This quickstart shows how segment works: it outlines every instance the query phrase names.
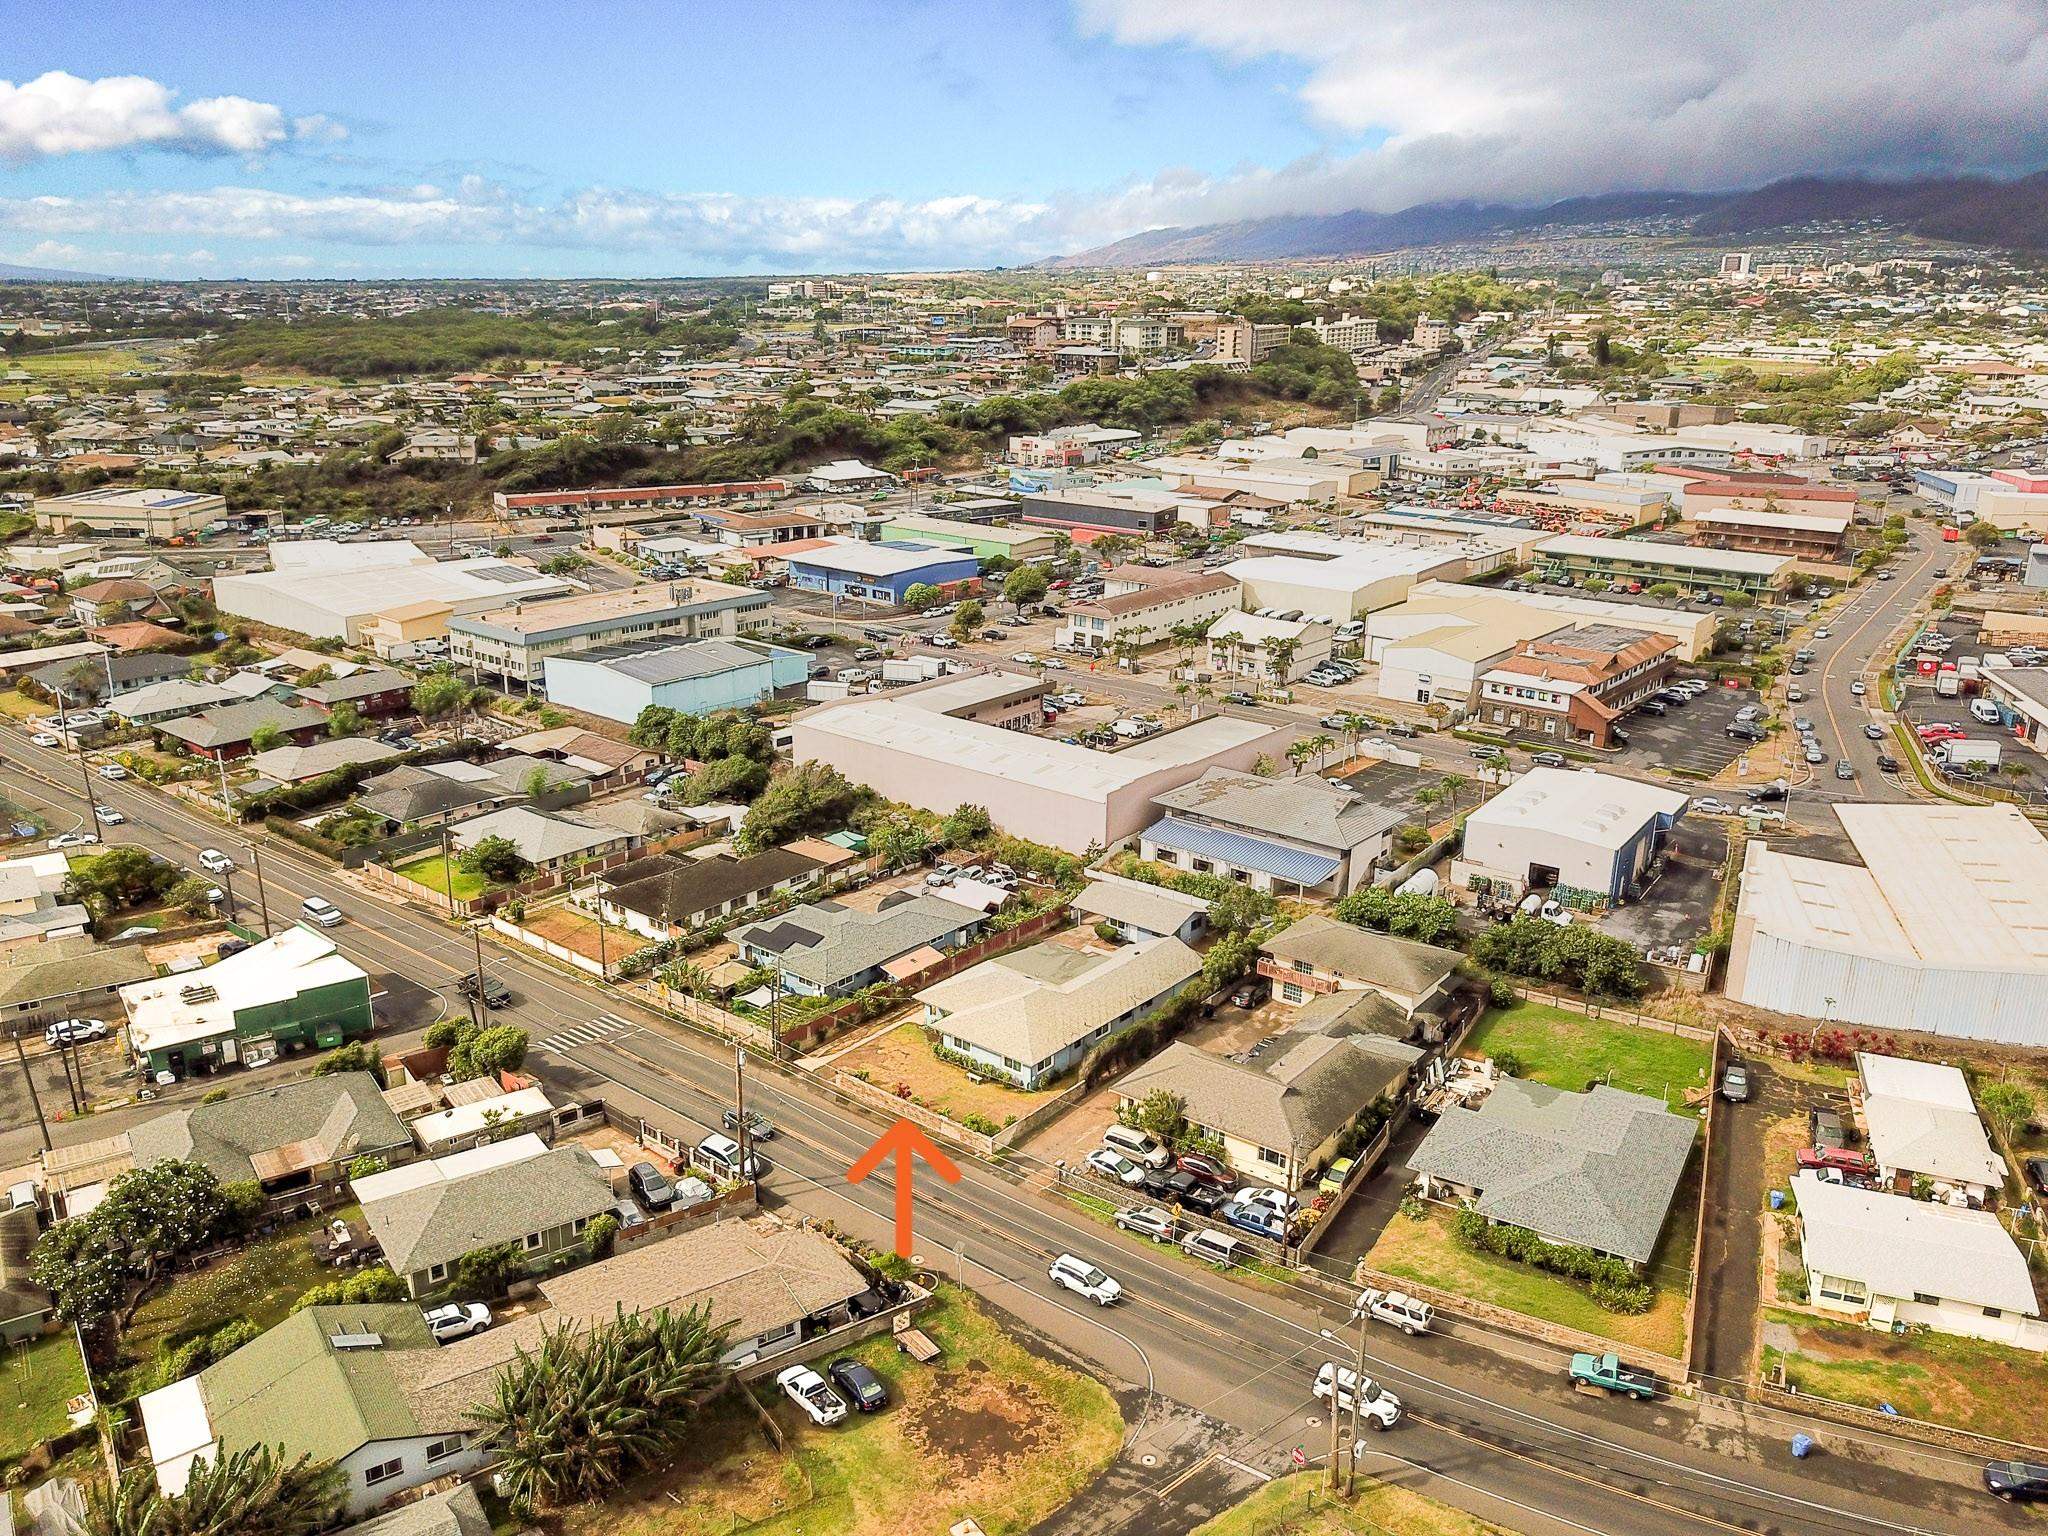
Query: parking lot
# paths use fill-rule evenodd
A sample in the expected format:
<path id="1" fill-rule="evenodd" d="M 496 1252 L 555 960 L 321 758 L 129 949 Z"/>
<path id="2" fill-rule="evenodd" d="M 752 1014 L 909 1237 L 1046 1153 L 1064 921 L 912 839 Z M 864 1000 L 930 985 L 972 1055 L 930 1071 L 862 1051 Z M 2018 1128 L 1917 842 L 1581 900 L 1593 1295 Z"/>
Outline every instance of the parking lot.
<path id="1" fill-rule="evenodd" d="M 1359 792 L 1371 801 L 1419 821 L 1424 821 L 1445 814 L 1444 810 L 1424 806 L 1418 797 L 1421 792 L 1441 783 L 1447 772 L 1380 762 L 1342 778 L 1341 782 Z M 1460 797 L 1465 809 L 1470 809 L 1478 794 L 1477 789 L 1469 789 Z"/>
<path id="2" fill-rule="evenodd" d="M 1736 759 L 1745 744 L 1728 737 L 1727 729 L 1741 708 L 1760 702 L 1755 689 L 1716 687 L 1701 694 L 1688 704 L 1668 706 L 1668 713 L 1661 717 L 1640 711 L 1629 714 L 1622 724 L 1631 741 L 1621 756 L 1621 765 L 1639 767 L 1662 766 L 1711 779 Z"/>
<path id="3" fill-rule="evenodd" d="M 1628 942 L 1639 950 L 1675 946 L 1686 950 L 1701 936 L 1711 914 L 1728 846 L 1728 824 L 1710 817 L 1686 816 L 1673 827 L 1662 873 L 1638 902 L 1613 909 L 1599 922 L 1603 931 Z"/>

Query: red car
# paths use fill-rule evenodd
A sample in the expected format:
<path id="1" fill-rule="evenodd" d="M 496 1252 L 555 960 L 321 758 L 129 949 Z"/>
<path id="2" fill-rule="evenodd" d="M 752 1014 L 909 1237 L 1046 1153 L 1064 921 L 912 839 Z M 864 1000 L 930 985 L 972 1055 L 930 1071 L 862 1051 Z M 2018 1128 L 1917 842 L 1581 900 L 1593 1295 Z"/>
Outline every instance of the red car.
<path id="1" fill-rule="evenodd" d="M 1866 1174 L 1872 1171 L 1867 1152 L 1850 1148 L 1823 1148 L 1807 1147 L 1799 1150 L 1796 1156 L 1798 1166 L 1802 1169 L 1832 1169 L 1849 1174 Z"/>
<path id="2" fill-rule="evenodd" d="M 1943 723 L 1918 726 L 1917 733 L 1923 743 L 1933 743 L 1949 740 L 1966 740 L 1966 733 L 1954 725 Z"/>
<path id="3" fill-rule="evenodd" d="M 1177 1164 L 1178 1169 L 1207 1184 L 1217 1187 L 1235 1187 L 1236 1181 L 1228 1170 L 1218 1160 L 1202 1154 L 1185 1153 L 1178 1155 Z"/>

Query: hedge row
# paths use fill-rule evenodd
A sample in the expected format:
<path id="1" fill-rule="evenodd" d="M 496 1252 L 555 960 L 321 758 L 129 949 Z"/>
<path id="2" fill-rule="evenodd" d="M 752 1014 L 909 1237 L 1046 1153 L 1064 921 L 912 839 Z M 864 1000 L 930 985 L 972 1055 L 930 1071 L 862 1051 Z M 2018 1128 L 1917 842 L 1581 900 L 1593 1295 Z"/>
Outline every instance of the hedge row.
<path id="1" fill-rule="evenodd" d="M 1555 1244 L 1520 1226 L 1490 1222 L 1475 1210 L 1461 1210 L 1453 1220 L 1454 1238 L 1466 1247 L 1522 1263 L 1584 1283 L 1596 1303 L 1610 1311 L 1628 1315 L 1647 1313 L 1655 1303 L 1654 1289 L 1623 1261 L 1580 1246 Z"/>

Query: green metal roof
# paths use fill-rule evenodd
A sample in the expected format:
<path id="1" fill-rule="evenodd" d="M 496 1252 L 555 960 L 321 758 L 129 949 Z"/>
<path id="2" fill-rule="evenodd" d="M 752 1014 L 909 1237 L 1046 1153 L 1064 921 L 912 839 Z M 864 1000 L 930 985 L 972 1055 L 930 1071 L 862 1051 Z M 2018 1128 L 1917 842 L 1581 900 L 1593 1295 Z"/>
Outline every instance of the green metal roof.
<path id="1" fill-rule="evenodd" d="M 310 1307 L 288 1318 L 203 1372 L 199 1383 L 213 1434 L 225 1453 L 260 1444 L 281 1445 L 289 1455 L 307 1454 L 316 1460 L 339 1460 L 372 1441 L 417 1436 L 422 1430 L 400 1386 L 392 1357 L 396 1351 L 436 1349 L 418 1308 L 408 1303 Z M 337 1348 L 336 1338 L 365 1340 L 373 1336 L 379 1343 Z"/>

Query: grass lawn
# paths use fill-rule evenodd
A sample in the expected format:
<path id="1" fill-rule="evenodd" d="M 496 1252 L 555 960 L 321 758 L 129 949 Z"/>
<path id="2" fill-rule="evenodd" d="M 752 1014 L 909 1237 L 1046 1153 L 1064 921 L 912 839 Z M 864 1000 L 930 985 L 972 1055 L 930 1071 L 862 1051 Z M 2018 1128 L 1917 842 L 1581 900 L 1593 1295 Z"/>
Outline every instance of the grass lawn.
<path id="1" fill-rule="evenodd" d="M 1027 1349 L 969 1294 L 948 1287 L 919 1323 L 946 1353 L 937 1366 L 920 1366 L 899 1354 L 886 1334 L 849 1349 L 889 1384 L 891 1405 L 877 1415 L 854 1415 L 834 1429 L 814 1428 L 766 1381 L 756 1388 L 788 1438 L 788 1454 L 775 1452 L 744 1405 L 723 1398 L 674 1464 L 601 1505 L 569 1510 L 559 1522 L 563 1536 L 723 1536 L 744 1525 L 756 1536 L 896 1536 L 900 1532 L 940 1532 L 971 1516 L 992 1536 L 1010 1536 L 1033 1527 L 1073 1498 L 1118 1452 L 1124 1425 L 1115 1401 L 1101 1383 Z"/>
<path id="2" fill-rule="evenodd" d="M 361 1216 L 360 1207 L 348 1205 L 324 1216 L 296 1223 L 273 1236 L 254 1243 L 205 1270 L 182 1275 L 142 1305 L 122 1338 L 121 1359 L 109 1397 L 125 1398 L 156 1384 L 148 1379 L 159 1355 L 193 1338 L 210 1334 L 230 1321 L 244 1317 L 265 1329 L 287 1316 L 294 1301 L 312 1287 L 350 1273 L 317 1263 L 309 1246 L 314 1235 L 334 1214 L 353 1221 Z"/>
<path id="3" fill-rule="evenodd" d="M 1322 1472 L 1305 1472 L 1272 1481 L 1238 1505 L 1196 1528 L 1192 1536 L 1512 1536 L 1503 1528 L 1405 1488 L 1362 1478 L 1356 1498 L 1349 1501 L 1333 1496 L 1323 1486 Z"/>
<path id="4" fill-rule="evenodd" d="M 1525 1001 L 1503 1010 L 1491 1011 L 1467 1042 L 1465 1054 L 1490 1056 L 1509 1050 L 1520 1060 L 1517 1075 L 1571 1091 L 1582 1091 L 1593 1081 L 1604 1080 L 1618 1088 L 1664 1098 L 1673 1109 L 1683 1108 L 1687 1090 L 1706 1090 L 1711 1061 L 1711 1043 Z"/>
<path id="5" fill-rule="evenodd" d="M 87 1391 L 86 1371 L 70 1328 L 61 1331 L 32 1341 L 23 1352 L 10 1345 L 0 1351 L 0 1461 L 8 1461 L 70 1428 L 66 1405 L 70 1398 Z"/>
<path id="6" fill-rule="evenodd" d="M 1683 1285 L 1659 1287 L 1652 1311 L 1634 1316 L 1609 1311 L 1595 1302 L 1583 1286 L 1556 1275 L 1496 1255 L 1468 1250 L 1455 1241 L 1447 1214 L 1432 1209 L 1423 1221 L 1396 1214 L 1365 1259 L 1369 1268 L 1612 1340 L 1616 1343 L 1675 1356 L 1683 1353 L 1686 1293 Z M 1653 1273 L 1665 1272 L 1664 1252 L 1690 1255 L 1692 1219 L 1684 1180 L 1651 1267 Z M 1682 1268 L 1690 1259 L 1673 1259 Z"/>
<path id="7" fill-rule="evenodd" d="M 836 1066 L 849 1072 L 864 1072 L 871 1084 L 893 1093 L 901 1085 L 908 1085 L 915 1101 L 958 1121 L 970 1113 L 982 1116 L 1001 1128 L 1062 1091 L 1066 1085 L 1047 1091 L 1023 1091 L 988 1080 L 970 1082 L 968 1072 L 936 1056 L 929 1034 L 912 1019 L 876 1037 L 836 1061 Z"/>
<path id="8" fill-rule="evenodd" d="M 1872 1408 L 1888 1403 L 1901 1415 L 2027 1444 L 2042 1444 L 2041 1405 L 2048 1402 L 2048 1356 L 1934 1332 L 1893 1335 L 1851 1324 L 1820 1321 L 1798 1314 L 1767 1308 L 1766 1320 L 1792 1328 L 1796 1350 L 1791 1353 L 1766 1345 L 1763 1366 L 1772 1380 L 1782 1360 L 1790 1383 L 1800 1391 Z"/>
<path id="9" fill-rule="evenodd" d="M 42 701 L 34 699 L 14 688 L 10 688 L 0 695 L 0 714 L 23 720 L 46 713 L 51 707 Z"/>
<path id="10" fill-rule="evenodd" d="M 445 863 L 439 849 L 394 867 L 394 872 L 421 885 L 436 894 L 444 896 L 449 894 L 448 879 L 452 876 L 454 897 L 458 900 L 467 900 L 481 895 L 489 884 L 483 875 L 463 869 L 453 856 Z"/>

